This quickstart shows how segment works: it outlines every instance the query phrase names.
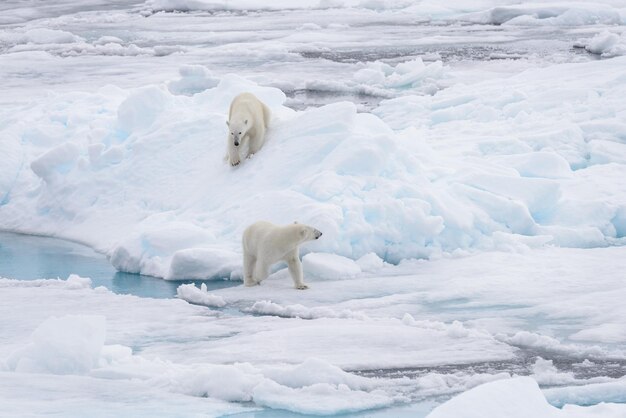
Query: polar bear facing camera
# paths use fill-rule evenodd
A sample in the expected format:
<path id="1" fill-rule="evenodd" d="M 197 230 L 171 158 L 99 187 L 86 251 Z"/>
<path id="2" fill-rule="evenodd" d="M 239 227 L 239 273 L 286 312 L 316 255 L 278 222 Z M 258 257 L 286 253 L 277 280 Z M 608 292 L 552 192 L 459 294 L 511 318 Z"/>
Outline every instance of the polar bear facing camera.
<path id="1" fill-rule="evenodd" d="M 256 285 L 269 276 L 269 270 L 272 265 L 280 261 L 286 261 L 291 276 L 297 289 L 307 289 L 308 287 L 303 280 L 302 264 L 299 258 L 299 246 L 305 242 L 319 239 L 323 233 L 310 226 L 296 223 L 283 226 L 275 225 L 269 222 L 259 221 L 247 227 L 243 234 L 243 260 L 244 282 L 246 286 Z"/>
<path id="2" fill-rule="evenodd" d="M 229 119 L 226 123 L 229 129 L 228 138 L 228 158 L 229 162 L 232 166 L 236 166 L 244 159 L 260 150 L 264 143 L 266 130 L 269 123 L 270 115 L 270 111 L 265 104 L 260 101 L 257 97 L 250 93 L 241 93 L 235 97 L 231 103 L 229 113 Z"/>

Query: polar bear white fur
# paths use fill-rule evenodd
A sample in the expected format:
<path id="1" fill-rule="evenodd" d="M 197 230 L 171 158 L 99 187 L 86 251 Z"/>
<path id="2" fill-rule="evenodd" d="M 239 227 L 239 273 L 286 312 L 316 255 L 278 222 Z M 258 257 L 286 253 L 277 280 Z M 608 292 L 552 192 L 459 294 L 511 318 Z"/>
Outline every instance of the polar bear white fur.
<path id="1" fill-rule="evenodd" d="M 302 264 L 299 258 L 299 245 L 305 242 L 318 239 L 323 233 L 310 226 L 296 223 L 284 226 L 275 225 L 269 222 L 259 221 L 247 227 L 243 234 L 242 242 L 243 248 L 243 260 L 244 282 L 246 286 L 257 285 L 268 276 L 270 267 L 277 262 L 286 261 L 291 276 L 297 289 L 307 289 L 308 287 L 303 280 Z"/>
<path id="2" fill-rule="evenodd" d="M 241 160 L 259 151 L 264 144 L 266 131 L 270 118 L 270 111 L 265 104 L 260 101 L 257 97 L 250 93 L 241 93 L 235 97 L 231 103 L 229 113 L 229 119 L 226 123 L 229 129 L 228 140 L 228 157 L 229 163 L 233 166 L 238 165 Z"/>

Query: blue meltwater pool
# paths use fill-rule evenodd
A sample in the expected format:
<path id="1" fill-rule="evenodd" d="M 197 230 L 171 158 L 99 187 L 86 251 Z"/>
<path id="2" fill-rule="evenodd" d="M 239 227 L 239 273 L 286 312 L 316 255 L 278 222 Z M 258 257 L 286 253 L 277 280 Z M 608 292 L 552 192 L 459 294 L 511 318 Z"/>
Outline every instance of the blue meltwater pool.
<path id="1" fill-rule="evenodd" d="M 175 296 L 177 287 L 184 283 L 205 283 L 210 290 L 239 285 L 240 282 L 217 280 L 206 281 L 194 280 L 168 281 L 158 278 L 136 274 L 118 272 L 113 268 L 104 255 L 97 253 L 91 249 L 82 245 L 67 241 L 53 238 L 18 234 L 5 232 L 0 232 L 0 277 L 22 280 L 28 280 L 58 278 L 65 279 L 71 274 L 77 274 L 82 277 L 88 277 L 92 279 L 93 287 L 103 286 L 118 294 L 131 294 L 142 297 L 163 298 L 170 298 Z"/>

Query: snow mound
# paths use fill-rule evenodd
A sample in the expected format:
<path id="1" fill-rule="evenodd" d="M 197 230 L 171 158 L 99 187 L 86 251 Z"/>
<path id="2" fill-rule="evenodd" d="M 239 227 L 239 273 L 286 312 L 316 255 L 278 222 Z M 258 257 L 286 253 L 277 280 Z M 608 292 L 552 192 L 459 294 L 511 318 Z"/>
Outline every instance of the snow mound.
<path id="1" fill-rule="evenodd" d="M 104 316 L 82 315 L 69 315 L 61 317 L 51 317 L 44 321 L 32 334 L 30 344 L 11 355 L 8 360 L 9 369 L 17 372 L 63 374 L 85 374 L 98 365 L 99 357 L 104 345 L 105 335 L 105 320 Z"/>
<path id="2" fill-rule="evenodd" d="M 177 288 L 177 297 L 191 303 L 201 305 L 220 308 L 226 306 L 226 301 L 220 296 L 208 293 L 206 284 L 202 283 L 200 288 L 198 288 L 193 284 L 183 284 Z"/>
<path id="3" fill-rule="evenodd" d="M 524 377 L 494 381 L 478 386 L 459 395 L 447 402 L 437 407 L 429 414 L 426 418 L 475 418 L 496 417 L 519 418 L 554 418 L 561 417 L 561 411 L 549 404 L 536 383 L 532 378 Z"/>

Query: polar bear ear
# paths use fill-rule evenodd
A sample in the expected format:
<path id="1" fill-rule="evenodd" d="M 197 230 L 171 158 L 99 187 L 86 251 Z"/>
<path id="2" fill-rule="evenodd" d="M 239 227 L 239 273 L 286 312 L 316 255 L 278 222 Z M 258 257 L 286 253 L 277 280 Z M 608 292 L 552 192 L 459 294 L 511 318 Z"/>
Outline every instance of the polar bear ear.
<path id="1" fill-rule="evenodd" d="M 248 120 L 246 119 L 244 122 L 245 126 L 246 125 L 248 124 Z"/>
<path id="2" fill-rule="evenodd" d="M 298 224 L 298 222 L 296 221 L 292 222 L 295 224 Z"/>
<path id="3" fill-rule="evenodd" d="M 230 126 L 229 123 L 228 119 L 226 122 L 227 127 L 228 126 Z"/>

